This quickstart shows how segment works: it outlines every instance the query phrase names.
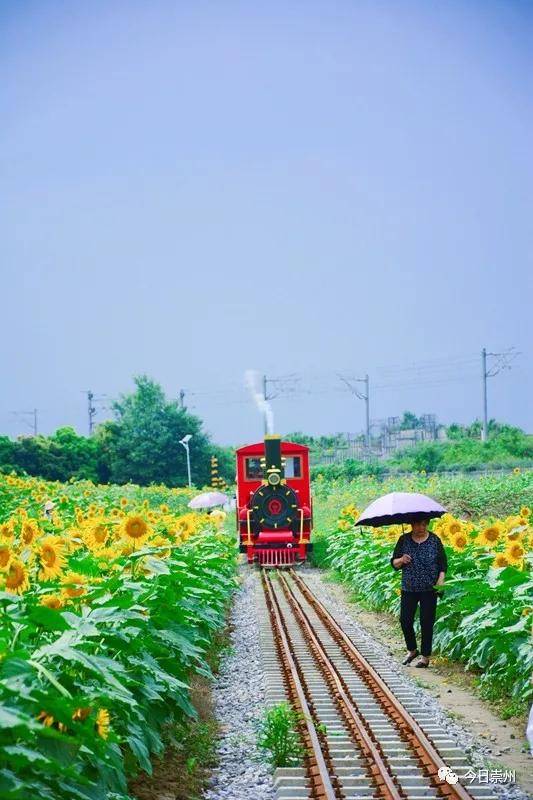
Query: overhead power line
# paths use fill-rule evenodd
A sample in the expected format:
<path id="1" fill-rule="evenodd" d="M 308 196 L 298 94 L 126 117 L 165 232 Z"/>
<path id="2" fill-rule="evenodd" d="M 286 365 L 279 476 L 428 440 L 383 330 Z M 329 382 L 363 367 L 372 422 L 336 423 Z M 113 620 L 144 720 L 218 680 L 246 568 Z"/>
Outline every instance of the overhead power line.
<path id="1" fill-rule="evenodd" d="M 26 426 L 30 428 L 34 436 L 38 436 L 38 409 L 34 409 L 31 411 L 13 411 L 12 414 L 23 421 Z"/>
<path id="2" fill-rule="evenodd" d="M 368 448 L 370 448 L 370 398 L 369 377 L 367 373 L 364 378 L 349 378 L 339 374 L 338 376 L 348 388 L 358 399 L 364 400 L 365 404 L 366 434 L 366 443 Z M 358 384 L 364 384 L 364 391 L 360 391 L 357 387 Z"/>
<path id="3" fill-rule="evenodd" d="M 487 379 L 495 376 L 503 370 L 512 369 L 511 364 L 520 353 L 513 346 L 502 353 L 493 353 L 487 352 L 486 348 L 483 348 L 481 353 L 482 369 L 482 380 L 483 414 L 482 440 L 487 442 L 488 436 L 488 410 L 487 387 Z M 489 364 L 489 359 L 495 359 L 491 367 Z"/>

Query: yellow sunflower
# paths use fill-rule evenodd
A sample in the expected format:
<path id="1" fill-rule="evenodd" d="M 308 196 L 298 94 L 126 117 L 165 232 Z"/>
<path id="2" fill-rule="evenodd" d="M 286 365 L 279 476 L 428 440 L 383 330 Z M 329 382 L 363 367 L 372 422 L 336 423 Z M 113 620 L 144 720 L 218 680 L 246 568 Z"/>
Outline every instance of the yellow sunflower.
<path id="1" fill-rule="evenodd" d="M 32 520 L 28 520 L 23 522 L 21 530 L 21 536 L 22 542 L 26 545 L 30 545 L 35 539 L 39 533 L 39 528 L 36 522 Z"/>
<path id="2" fill-rule="evenodd" d="M 185 520 L 178 523 L 177 532 L 180 536 L 182 541 L 186 541 L 188 537 L 194 533 L 196 526 L 191 520 Z"/>
<path id="3" fill-rule="evenodd" d="M 63 601 L 60 595 L 56 594 L 48 594 L 41 598 L 40 604 L 48 608 L 58 610 L 63 607 Z"/>
<path id="4" fill-rule="evenodd" d="M 497 542 L 500 538 L 501 530 L 499 526 L 494 524 L 485 528 L 481 533 L 479 537 L 479 541 L 483 544 L 490 546 Z"/>
<path id="5" fill-rule="evenodd" d="M 8 539 L 12 538 L 14 534 L 14 524 L 12 519 L 7 522 L 3 523 L 0 527 L 0 537 Z"/>
<path id="6" fill-rule="evenodd" d="M 463 527 L 460 521 L 456 519 L 452 519 L 447 525 L 446 527 L 448 535 L 453 536 L 462 532 L 463 531 Z"/>
<path id="7" fill-rule="evenodd" d="M 104 739 L 107 739 L 109 735 L 110 723 L 110 714 L 104 707 L 98 710 L 96 718 L 96 729 L 99 736 Z"/>
<path id="8" fill-rule="evenodd" d="M 495 568 L 503 568 L 509 566 L 509 561 L 506 555 L 502 553 L 498 553 L 495 557 L 491 565 Z"/>
<path id="9" fill-rule="evenodd" d="M 109 538 L 109 532 L 107 526 L 101 522 L 98 521 L 93 524 L 87 526 L 84 531 L 83 537 L 87 547 L 91 550 L 98 551 L 105 547 Z"/>
<path id="10" fill-rule="evenodd" d="M 523 506 L 520 510 L 520 516 L 528 518 L 531 514 L 531 509 L 527 506 Z"/>
<path id="11" fill-rule="evenodd" d="M 129 502 L 129 501 L 126 497 L 122 497 L 119 502 L 120 502 L 120 504 L 123 508 L 127 506 Z"/>
<path id="12" fill-rule="evenodd" d="M 0 569 L 4 569 L 8 567 L 11 559 L 11 553 L 10 548 L 6 545 L 0 545 Z"/>
<path id="13" fill-rule="evenodd" d="M 44 581 L 56 579 L 61 573 L 66 563 L 64 554 L 62 541 L 60 537 L 52 536 L 46 536 L 40 543 L 38 550 L 38 554 L 41 565 L 41 569 L 39 573 L 39 579 Z"/>
<path id="14" fill-rule="evenodd" d="M 519 542 L 512 542 L 506 549 L 505 553 L 511 563 L 516 564 L 521 562 L 525 553 L 525 550 Z"/>
<path id="15" fill-rule="evenodd" d="M 7 573 L 5 584 L 5 590 L 14 593 L 21 594 L 29 588 L 29 579 L 28 572 L 22 561 L 16 559 L 11 561 Z"/>
<path id="16" fill-rule="evenodd" d="M 451 543 L 453 548 L 458 551 L 464 550 L 468 543 L 467 536 L 462 532 L 461 532 L 451 537 Z"/>
<path id="17" fill-rule="evenodd" d="M 148 526 L 144 518 L 138 515 L 127 516 L 122 525 L 122 531 L 130 539 L 138 541 L 143 539 L 148 535 L 149 531 Z"/>
<path id="18" fill-rule="evenodd" d="M 358 510 L 354 504 L 350 504 L 341 509 L 340 516 L 350 518 L 354 520 L 359 516 Z"/>
<path id="19" fill-rule="evenodd" d="M 82 596 L 87 592 L 85 587 L 87 580 L 85 576 L 75 572 L 70 572 L 62 578 L 62 583 L 64 587 L 64 595 L 70 598 L 76 598 Z"/>

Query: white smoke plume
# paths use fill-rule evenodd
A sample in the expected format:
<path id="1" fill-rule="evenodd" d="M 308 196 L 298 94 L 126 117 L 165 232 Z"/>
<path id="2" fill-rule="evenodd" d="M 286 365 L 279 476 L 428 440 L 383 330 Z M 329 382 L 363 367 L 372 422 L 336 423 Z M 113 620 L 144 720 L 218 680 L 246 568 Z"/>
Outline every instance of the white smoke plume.
<path id="1" fill-rule="evenodd" d="M 245 384 L 249 390 L 258 409 L 266 421 L 267 431 L 271 435 L 274 431 L 274 426 L 273 411 L 271 406 L 264 396 L 263 391 L 261 377 L 260 373 L 255 370 L 246 370 L 245 375 Z"/>

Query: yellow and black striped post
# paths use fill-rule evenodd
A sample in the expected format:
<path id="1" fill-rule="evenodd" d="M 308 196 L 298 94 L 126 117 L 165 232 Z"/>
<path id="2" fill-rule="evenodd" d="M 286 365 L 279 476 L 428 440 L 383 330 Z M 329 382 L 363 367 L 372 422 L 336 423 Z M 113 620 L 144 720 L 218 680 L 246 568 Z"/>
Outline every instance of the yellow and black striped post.
<path id="1" fill-rule="evenodd" d="M 218 461 L 217 457 L 213 455 L 211 458 L 211 486 L 215 488 L 219 487 L 219 483 L 220 479 L 218 475 Z"/>

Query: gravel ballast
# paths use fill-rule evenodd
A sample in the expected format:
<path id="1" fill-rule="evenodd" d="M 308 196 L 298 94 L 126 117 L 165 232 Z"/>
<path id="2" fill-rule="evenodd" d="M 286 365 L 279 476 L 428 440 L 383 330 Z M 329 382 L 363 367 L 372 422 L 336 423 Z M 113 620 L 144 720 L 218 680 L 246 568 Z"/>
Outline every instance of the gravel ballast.
<path id="1" fill-rule="evenodd" d="M 254 585 L 258 578 L 257 572 L 242 566 L 241 571 L 243 582 L 236 595 L 230 621 L 232 627 L 231 642 L 232 648 L 223 659 L 213 691 L 215 713 L 221 729 L 221 733 L 218 748 L 219 763 L 211 776 L 209 788 L 205 794 L 205 800 L 269 800 L 275 796 L 270 768 L 265 762 L 264 755 L 257 747 L 257 726 L 265 709 L 265 681 L 260 646 L 254 595 Z"/>

